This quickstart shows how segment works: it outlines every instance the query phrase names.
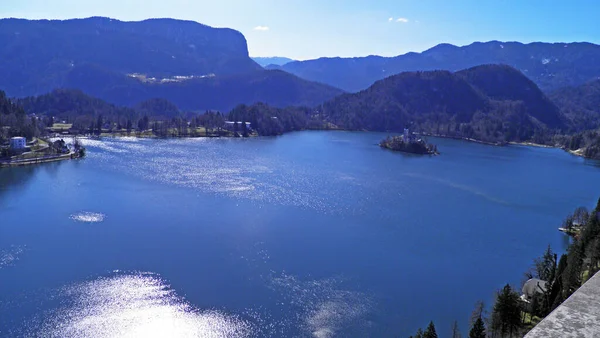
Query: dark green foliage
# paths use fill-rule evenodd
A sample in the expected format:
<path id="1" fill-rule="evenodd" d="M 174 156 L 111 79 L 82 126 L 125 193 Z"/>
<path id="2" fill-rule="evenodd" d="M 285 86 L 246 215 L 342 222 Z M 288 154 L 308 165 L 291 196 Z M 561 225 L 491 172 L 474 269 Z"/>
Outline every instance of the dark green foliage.
<path id="1" fill-rule="evenodd" d="M 104 124 L 104 120 L 102 114 L 98 115 L 96 126 L 97 132 L 96 130 L 97 135 L 100 135 L 102 133 L 102 129 Z"/>
<path id="2" fill-rule="evenodd" d="M 559 89 L 551 93 L 550 97 L 555 103 L 561 107 L 564 114 L 570 120 L 573 131 L 582 131 L 588 129 L 595 129 L 600 127 L 600 80 L 595 80 L 575 87 L 567 87 Z"/>
<path id="3" fill-rule="evenodd" d="M 7 98 L 4 92 L 0 90 L 0 143 L 6 142 L 10 137 L 17 136 L 23 136 L 29 139 L 33 137 L 39 136 L 43 129 L 44 122 L 39 123 L 36 117 L 28 118 L 24 109 L 20 106 Z"/>
<path id="4" fill-rule="evenodd" d="M 242 105 L 238 106 L 231 111 L 228 116 L 228 121 L 233 121 L 250 122 L 253 129 L 257 131 L 259 135 L 267 136 L 272 135 L 278 135 L 286 132 L 306 129 L 310 127 L 312 118 L 313 109 L 299 107 L 277 108 L 266 105 L 266 104 L 259 103 L 251 106 Z"/>
<path id="5" fill-rule="evenodd" d="M 551 312 L 556 296 L 556 292 L 555 287 L 557 275 L 557 255 L 552 250 L 549 245 L 542 257 L 536 258 L 532 269 L 526 273 L 527 279 L 535 278 L 546 282 L 545 292 L 542 288 L 537 289 L 535 293 L 531 297 L 530 303 L 528 307 L 524 308 L 527 312 L 539 317 L 544 317 Z"/>
<path id="6" fill-rule="evenodd" d="M 481 317 L 478 317 L 473 324 L 469 333 L 469 338 L 486 338 L 486 332 L 485 325 Z"/>
<path id="7" fill-rule="evenodd" d="M 555 276 L 557 265 L 557 255 L 554 253 L 549 245 L 543 256 L 540 258 L 535 259 L 534 263 L 535 267 L 535 273 L 534 277 L 540 279 L 544 281 L 553 281 Z"/>
<path id="8" fill-rule="evenodd" d="M 567 265 L 567 255 L 561 255 L 556 272 L 556 278 L 552 286 L 549 300 L 549 304 L 551 304 L 550 311 L 554 310 L 557 307 L 565 300 L 563 290 L 563 276 L 565 272 Z"/>
<path id="9" fill-rule="evenodd" d="M 507 285 L 498 291 L 495 305 L 494 306 L 491 319 L 491 329 L 494 334 L 497 334 L 501 337 L 512 337 L 518 334 L 521 326 L 521 307 L 519 299 L 519 294 L 512 289 L 510 285 Z"/>
<path id="10" fill-rule="evenodd" d="M 581 149 L 584 156 L 588 158 L 596 159 L 600 159 L 600 80 L 595 80 L 576 87 L 569 87 L 560 89 L 550 94 L 551 99 L 560 106 L 563 114 L 568 119 L 570 128 L 567 135 L 556 137 L 554 143 L 567 149 L 575 151 Z"/>
<path id="11" fill-rule="evenodd" d="M 483 64 L 507 64 L 526 73 L 544 92 L 568 86 L 578 85 L 600 76 L 600 65 L 596 62 L 600 57 L 600 46 L 588 43 L 537 43 L 524 44 L 516 42 L 506 42 L 492 41 L 482 43 L 476 42 L 470 45 L 459 47 L 448 44 L 441 44 L 421 53 L 409 53 L 395 57 L 370 56 L 358 58 L 324 58 L 313 60 L 291 62 L 279 68 L 309 80 L 325 83 L 352 92 L 356 92 L 366 89 L 376 81 L 395 74 L 408 71 L 419 71 L 442 70 L 454 71 L 468 68 Z"/>
<path id="12" fill-rule="evenodd" d="M 588 158 L 595 159 L 600 159 L 600 129 L 593 130 L 589 130 L 572 134 L 555 136 L 554 138 L 553 145 L 561 146 L 565 149 L 574 151 L 577 150 L 582 151 L 582 155 Z"/>
<path id="13" fill-rule="evenodd" d="M 506 66 L 485 65 L 457 73 L 442 71 L 404 73 L 379 81 L 369 88 L 359 93 L 342 95 L 322 105 L 321 112 L 331 122 L 345 129 L 383 131 L 400 131 L 407 127 L 419 132 L 430 134 L 437 134 L 450 137 L 471 138 L 487 142 L 500 143 L 507 141 L 523 141 L 532 139 L 534 135 L 543 135 L 544 131 L 565 126 L 559 111 L 532 82 L 519 72 Z M 499 89 L 511 84 L 517 85 L 517 90 Z M 492 81 L 500 77 L 503 81 Z M 528 94 L 521 93 L 524 89 Z"/>
<path id="14" fill-rule="evenodd" d="M 424 140 L 415 140 L 406 142 L 403 138 L 399 136 L 389 137 L 380 142 L 380 146 L 391 150 L 404 152 L 416 154 L 427 154 L 431 155 L 433 154 L 437 154 L 437 148 L 434 144 L 429 144 Z"/>
<path id="15" fill-rule="evenodd" d="M 86 154 L 86 150 L 78 139 L 75 139 L 73 146 L 73 149 L 76 155 L 81 158 L 85 157 Z"/>
<path id="16" fill-rule="evenodd" d="M 178 107 L 169 101 L 164 99 L 155 98 L 142 102 L 135 106 L 135 109 L 141 114 L 146 116 L 150 116 L 162 120 L 169 119 L 180 116 L 181 113 Z"/>
<path id="17" fill-rule="evenodd" d="M 480 66 L 457 72 L 457 74 L 461 76 L 476 88 L 480 90 L 488 97 L 493 100 L 504 101 L 522 102 L 527 114 L 539 121 L 549 128 L 563 128 L 565 122 L 562 117 L 557 106 L 540 90 L 536 84 L 516 69 L 505 65 L 488 65 L 484 66 Z"/>
<path id="18" fill-rule="evenodd" d="M 124 123 L 133 119 L 137 120 L 140 113 L 130 108 L 120 107 L 110 104 L 102 100 L 89 96 L 78 90 L 64 90 L 55 90 L 47 94 L 35 97 L 29 97 L 17 100 L 17 103 L 23 107 L 29 114 L 43 115 L 72 123 L 74 128 L 80 130 L 86 130 L 92 123 L 97 127 L 97 119 L 101 114 L 106 121 L 112 121 Z"/>
<path id="19" fill-rule="evenodd" d="M 427 328 L 423 334 L 423 338 L 438 338 L 435 327 L 433 322 L 430 322 L 430 323 Z"/>

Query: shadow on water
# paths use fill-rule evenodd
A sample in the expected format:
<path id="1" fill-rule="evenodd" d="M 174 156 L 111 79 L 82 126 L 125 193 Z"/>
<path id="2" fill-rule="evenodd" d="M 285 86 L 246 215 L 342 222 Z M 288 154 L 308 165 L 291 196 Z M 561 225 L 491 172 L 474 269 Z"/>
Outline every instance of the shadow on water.
<path id="1" fill-rule="evenodd" d="M 54 162 L 37 165 L 32 165 L 19 167 L 5 168 L 0 168 L 0 207 L 8 194 L 24 190 L 31 182 L 34 177 L 40 172 L 45 172 L 54 178 L 58 174 L 58 167 L 64 163 L 62 162 Z"/>
<path id="2" fill-rule="evenodd" d="M 586 159 L 584 159 L 584 164 L 588 166 L 592 166 L 600 169 L 600 160 Z"/>

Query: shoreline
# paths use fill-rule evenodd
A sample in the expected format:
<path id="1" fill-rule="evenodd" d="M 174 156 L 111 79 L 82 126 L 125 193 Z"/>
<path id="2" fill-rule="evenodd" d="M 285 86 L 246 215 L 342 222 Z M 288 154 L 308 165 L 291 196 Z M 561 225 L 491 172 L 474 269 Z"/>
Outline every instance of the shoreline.
<path id="1" fill-rule="evenodd" d="M 53 156 L 19 160 L 12 160 L 8 161 L 0 160 L 0 168 L 4 168 L 17 167 L 31 165 L 46 163 L 68 160 L 79 158 L 75 156 L 75 152 L 69 152 L 68 154 L 64 154 Z"/>
<path id="2" fill-rule="evenodd" d="M 415 133 L 415 134 L 423 136 L 440 138 L 449 139 L 459 140 L 486 145 L 495 146 L 505 146 L 511 143 L 507 142 L 493 142 L 483 141 L 471 138 L 462 137 L 456 136 L 441 135 L 437 134 L 425 133 L 421 132 L 419 133 Z"/>
<path id="3" fill-rule="evenodd" d="M 489 142 L 465 137 L 441 135 L 437 134 L 420 132 L 414 134 L 423 136 L 440 138 L 458 140 L 492 146 L 500 146 L 515 145 L 542 148 L 549 148 L 560 149 L 569 153 L 572 155 L 592 160 L 595 159 L 586 157 L 583 153 L 584 149 L 570 150 L 557 146 L 536 143 L 527 141 L 523 142 L 509 141 L 511 142 Z M 151 139 L 189 138 L 241 138 L 228 135 L 202 135 L 168 136 L 162 137 L 154 135 L 148 135 L 132 133 L 131 135 L 116 134 L 106 134 L 98 136 L 94 135 L 61 135 L 56 137 L 68 137 L 73 138 L 77 137 L 90 139 L 107 137 L 105 138 L 125 138 L 129 137 Z M 296 130 L 285 132 L 277 136 L 279 136 L 290 132 L 303 131 L 348 131 L 371 132 L 379 132 L 381 131 L 357 130 L 337 128 L 323 129 L 325 128 L 308 128 L 306 129 Z M 263 137 L 263 135 L 252 135 L 248 137 Z M 0 161 L 0 167 L 4 166 Z"/>

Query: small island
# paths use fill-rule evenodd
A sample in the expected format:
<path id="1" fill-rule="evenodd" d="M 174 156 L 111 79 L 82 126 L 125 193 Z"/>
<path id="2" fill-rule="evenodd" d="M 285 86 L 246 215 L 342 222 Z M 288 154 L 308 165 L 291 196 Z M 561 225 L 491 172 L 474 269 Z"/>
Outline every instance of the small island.
<path id="1" fill-rule="evenodd" d="M 410 133 L 409 129 L 405 129 L 403 135 L 399 136 L 388 137 L 380 142 L 380 147 L 392 150 L 397 151 L 416 154 L 427 155 L 438 155 L 437 147 L 435 145 L 427 143 L 425 139 L 417 137 Z"/>

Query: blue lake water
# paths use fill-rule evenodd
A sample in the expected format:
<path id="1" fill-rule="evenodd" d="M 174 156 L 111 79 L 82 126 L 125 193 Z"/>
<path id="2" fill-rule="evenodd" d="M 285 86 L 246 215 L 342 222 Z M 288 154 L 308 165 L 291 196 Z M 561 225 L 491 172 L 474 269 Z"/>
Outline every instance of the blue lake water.
<path id="1" fill-rule="evenodd" d="M 508 282 L 519 287 L 524 272 L 549 243 L 559 252 L 565 248 L 565 238 L 556 230 L 563 218 L 577 206 L 593 207 L 599 196 L 600 165 L 568 154 L 560 150 L 517 146 L 495 147 L 453 140 L 435 139 L 442 156 L 421 157 L 389 152 L 375 145 L 385 134 L 338 132 L 297 132 L 274 138 L 234 139 L 186 139 L 168 140 L 122 139 L 86 140 L 87 159 L 29 167 L 0 170 L 0 336 L 85 337 L 396 337 L 410 335 L 433 320 L 441 337 L 449 334 L 453 320 L 458 320 L 465 335 L 468 319 L 477 299 L 491 303 L 495 291 Z"/>

